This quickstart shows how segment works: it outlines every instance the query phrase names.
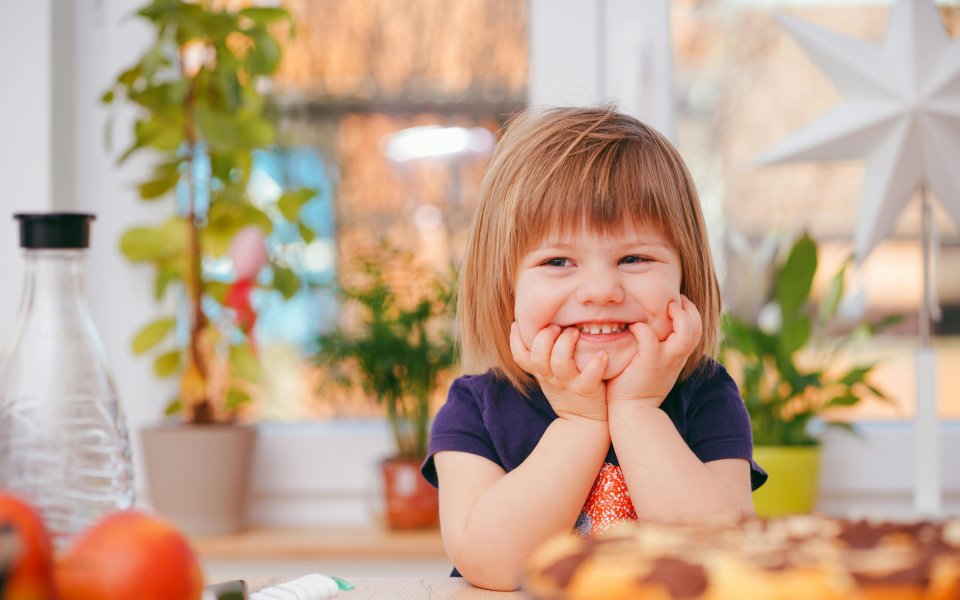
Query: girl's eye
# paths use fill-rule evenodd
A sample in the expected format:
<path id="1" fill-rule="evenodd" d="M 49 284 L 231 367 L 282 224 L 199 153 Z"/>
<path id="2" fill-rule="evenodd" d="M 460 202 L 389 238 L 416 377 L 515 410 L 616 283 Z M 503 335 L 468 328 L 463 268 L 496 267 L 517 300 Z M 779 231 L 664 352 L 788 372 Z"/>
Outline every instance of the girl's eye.
<path id="1" fill-rule="evenodd" d="M 633 264 L 653 262 L 651 261 L 653 260 L 647 257 L 634 255 L 629 255 L 631 256 L 626 256 L 620 259 L 620 264 Z"/>
<path id="2" fill-rule="evenodd" d="M 544 266 L 559 267 L 563 267 L 568 266 L 572 263 L 569 259 L 560 257 L 551 258 L 541 263 Z"/>

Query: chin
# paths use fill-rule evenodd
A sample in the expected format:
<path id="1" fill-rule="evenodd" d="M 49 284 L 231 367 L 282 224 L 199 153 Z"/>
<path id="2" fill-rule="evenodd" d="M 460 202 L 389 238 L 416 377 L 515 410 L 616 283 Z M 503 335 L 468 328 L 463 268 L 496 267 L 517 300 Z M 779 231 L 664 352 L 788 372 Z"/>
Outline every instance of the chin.
<path id="1" fill-rule="evenodd" d="M 635 349 L 629 352 L 623 351 L 609 353 L 609 360 L 603 375 L 602 380 L 608 380 L 620 375 L 632 359 Z M 594 356 L 595 352 L 587 353 L 575 353 L 574 360 L 576 366 L 578 370 L 582 371 Z"/>

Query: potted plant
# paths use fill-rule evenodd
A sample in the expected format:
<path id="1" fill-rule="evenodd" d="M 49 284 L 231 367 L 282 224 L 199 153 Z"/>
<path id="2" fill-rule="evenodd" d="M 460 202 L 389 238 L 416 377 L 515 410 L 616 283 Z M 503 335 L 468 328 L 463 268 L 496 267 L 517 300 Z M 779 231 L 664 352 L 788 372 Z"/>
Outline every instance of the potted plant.
<path id="1" fill-rule="evenodd" d="M 171 214 L 160 223 L 132 227 L 123 234 L 119 248 L 130 261 L 152 265 L 156 273 L 154 289 L 158 303 L 173 295 L 180 314 L 167 314 L 145 325 L 133 338 L 134 353 L 154 353 L 153 371 L 160 377 L 179 376 L 179 394 L 168 405 L 166 415 L 182 414 L 184 426 L 146 428 L 143 440 L 153 505 L 193 533 L 219 533 L 240 528 L 256 429 L 237 423 L 238 411 L 256 391 L 260 373 L 254 337 L 255 312 L 251 296 L 256 287 L 278 290 L 288 298 L 300 287 L 296 275 L 264 244 L 276 218 L 297 222 L 300 207 L 313 196 L 313 190 L 294 190 L 283 194 L 269 212 L 252 202 L 247 191 L 255 150 L 269 148 L 275 141 L 275 129 L 268 117 L 262 82 L 276 69 L 280 58 L 279 28 L 289 28 L 289 14 L 281 8 L 252 7 L 235 10 L 214 7 L 210 1 L 153 0 L 135 12 L 153 26 L 154 40 L 134 64 L 118 75 L 101 100 L 108 105 L 122 100 L 136 108 L 132 145 L 119 156 L 120 163 L 139 153 L 153 158 L 153 172 L 138 185 L 140 199 L 150 202 L 171 202 Z M 203 265 L 229 258 L 230 274 L 225 277 L 206 270 Z"/>
<path id="2" fill-rule="evenodd" d="M 753 495 L 757 514 L 764 516 L 811 511 L 816 499 L 820 460 L 819 437 L 810 427 L 813 420 L 824 419 L 824 425 L 854 430 L 848 422 L 829 420 L 831 410 L 840 407 L 853 407 L 867 397 L 890 400 L 870 379 L 875 363 L 848 364 L 839 356 L 856 339 L 863 339 L 899 320 L 893 316 L 874 325 L 864 322 L 844 323 L 838 312 L 844 293 L 845 278 L 852 259 L 848 259 L 832 277 L 823 297 L 816 303 L 811 297 L 812 284 L 818 263 L 818 245 L 805 233 L 795 241 L 783 262 L 774 262 L 772 283 L 765 308 L 751 319 L 728 313 L 724 316 L 722 356 L 736 379 L 751 419 L 755 447 L 754 458 L 770 475 L 769 481 Z"/>
<path id="3" fill-rule="evenodd" d="M 359 386 L 383 407 L 395 442 L 396 454 L 382 462 L 387 523 L 392 527 L 401 529 L 435 526 L 438 521 L 437 491 L 420 476 L 419 468 L 427 453 L 431 397 L 458 360 L 450 320 L 443 318 L 452 300 L 454 285 L 452 279 L 418 274 L 408 289 L 390 280 L 381 265 L 404 257 L 394 249 L 383 246 L 375 256 L 357 258 L 356 281 L 348 284 L 349 274 L 341 278 L 341 292 L 345 302 L 344 314 L 356 316 L 343 322 L 333 331 L 319 337 L 317 362 L 332 371 L 334 382 L 347 387 Z"/>

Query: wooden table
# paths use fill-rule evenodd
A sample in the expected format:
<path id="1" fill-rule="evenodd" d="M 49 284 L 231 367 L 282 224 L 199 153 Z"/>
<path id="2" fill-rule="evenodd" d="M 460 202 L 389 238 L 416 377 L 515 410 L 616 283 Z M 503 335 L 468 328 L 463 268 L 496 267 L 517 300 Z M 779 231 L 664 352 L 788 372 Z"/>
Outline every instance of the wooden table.
<path id="1" fill-rule="evenodd" d="M 190 541 L 194 549 L 202 558 L 231 559 L 309 559 L 328 558 L 349 559 L 446 558 L 439 529 L 395 531 L 383 527 L 375 528 L 299 528 L 279 529 L 275 528 L 251 529 L 242 533 L 223 535 L 193 536 Z"/>
<path id="2" fill-rule="evenodd" d="M 341 600 L 533 600 L 532 596 L 524 592 L 497 592 L 474 587 L 461 578 L 450 577 L 438 578 L 392 578 L 357 578 L 348 580 L 357 588 L 348 592 L 343 592 L 335 598 Z M 251 591 L 256 591 L 268 586 L 283 583 L 281 579 L 259 579 L 249 581 Z"/>

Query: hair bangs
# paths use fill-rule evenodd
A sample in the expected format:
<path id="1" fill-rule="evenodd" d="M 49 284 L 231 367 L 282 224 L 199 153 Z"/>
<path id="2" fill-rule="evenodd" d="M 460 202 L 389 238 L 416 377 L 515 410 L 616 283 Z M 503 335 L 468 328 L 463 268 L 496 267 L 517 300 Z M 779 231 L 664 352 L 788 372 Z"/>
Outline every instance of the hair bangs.
<path id="1" fill-rule="evenodd" d="M 586 230 L 605 235 L 621 235 L 627 227 L 638 224 L 654 226 L 673 238 L 669 223 L 678 217 L 671 208 L 676 204 L 676 183 L 659 176 L 662 169 L 662 158 L 649 156 L 658 150 L 647 140 L 622 139 L 600 140 L 606 144 L 590 143 L 598 140 L 579 140 L 582 147 L 566 152 L 536 184 L 529 187 L 531 194 L 517 205 L 515 227 L 517 250 L 521 255 L 539 242 L 549 237 L 563 237 L 577 231 Z"/>

